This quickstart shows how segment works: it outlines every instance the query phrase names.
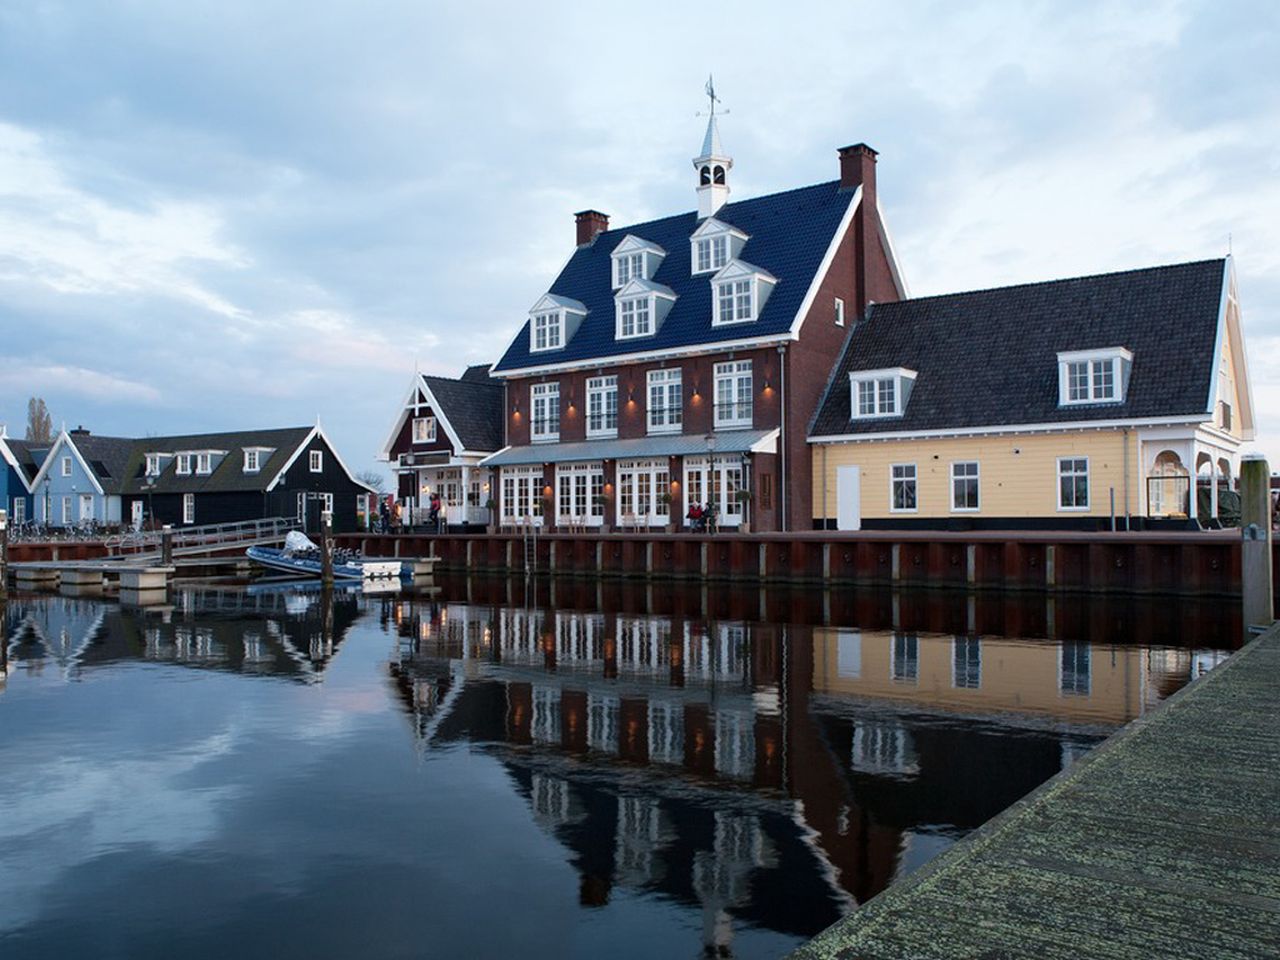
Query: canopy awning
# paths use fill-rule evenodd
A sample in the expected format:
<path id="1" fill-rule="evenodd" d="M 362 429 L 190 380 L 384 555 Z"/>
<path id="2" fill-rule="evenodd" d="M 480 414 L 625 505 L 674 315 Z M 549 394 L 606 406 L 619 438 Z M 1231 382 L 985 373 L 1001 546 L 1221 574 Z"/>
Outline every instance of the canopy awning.
<path id="1" fill-rule="evenodd" d="M 535 464 L 666 457 L 676 456 L 723 455 L 750 453 L 776 453 L 779 428 L 762 430 L 716 431 L 713 449 L 705 434 L 675 434 L 630 438 L 547 443 L 508 447 L 484 459 L 480 466 L 495 467 Z"/>

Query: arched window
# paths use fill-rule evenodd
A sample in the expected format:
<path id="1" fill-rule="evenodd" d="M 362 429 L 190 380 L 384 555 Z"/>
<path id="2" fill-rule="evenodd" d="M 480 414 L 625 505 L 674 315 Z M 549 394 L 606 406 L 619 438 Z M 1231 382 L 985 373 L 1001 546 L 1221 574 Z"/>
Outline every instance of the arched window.
<path id="1" fill-rule="evenodd" d="M 725 182 L 725 170 L 723 166 L 717 165 L 714 169 L 714 182 L 718 185 L 723 185 Z"/>
<path id="2" fill-rule="evenodd" d="M 711 185 L 711 171 L 709 166 L 703 166 L 700 171 L 700 185 Z"/>
<path id="3" fill-rule="evenodd" d="M 1188 515 L 1190 491 L 1190 475 L 1177 453 L 1170 450 L 1163 450 L 1155 459 L 1148 482 L 1149 516 Z"/>

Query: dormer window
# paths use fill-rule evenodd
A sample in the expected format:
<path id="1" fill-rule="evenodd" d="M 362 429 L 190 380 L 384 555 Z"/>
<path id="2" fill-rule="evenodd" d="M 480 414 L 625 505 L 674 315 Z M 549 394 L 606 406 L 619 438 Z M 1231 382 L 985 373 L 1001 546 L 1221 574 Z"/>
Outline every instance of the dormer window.
<path id="1" fill-rule="evenodd" d="M 878 370 L 856 371 L 850 374 L 851 394 L 851 418 L 858 419 L 901 416 L 904 412 L 917 375 L 916 371 L 903 368 L 887 368 Z"/>
<path id="2" fill-rule="evenodd" d="M 211 473 L 211 454 L 207 452 L 197 453 L 196 473 L 199 475 L 207 475 Z"/>
<path id="3" fill-rule="evenodd" d="M 713 326 L 754 321 L 759 315 L 776 282 L 775 278 L 762 269 L 740 261 L 730 263 L 712 279 L 714 294 Z"/>
<path id="4" fill-rule="evenodd" d="M 616 290 L 625 286 L 634 279 L 647 280 L 653 277 L 666 254 L 665 250 L 659 246 L 634 235 L 627 235 L 614 249 L 611 255 L 613 267 L 612 287 Z"/>
<path id="5" fill-rule="evenodd" d="M 1059 401 L 1061 406 L 1123 402 L 1133 353 L 1122 347 L 1112 347 L 1098 350 L 1065 352 L 1058 353 L 1059 375 Z"/>
<path id="6" fill-rule="evenodd" d="M 740 255 L 748 239 L 748 235 L 728 224 L 711 217 L 704 221 L 691 236 L 691 272 L 695 275 L 718 271 Z"/>
<path id="7" fill-rule="evenodd" d="M 260 452 L 255 449 L 246 449 L 244 452 L 244 465 L 243 469 L 245 473 L 257 473 L 260 469 Z"/>
<path id="8" fill-rule="evenodd" d="M 587 311 L 586 306 L 576 300 L 547 293 L 538 301 L 530 312 L 530 351 L 537 352 L 563 348 L 576 330 Z"/>
<path id="9" fill-rule="evenodd" d="M 159 475 L 161 471 L 161 459 L 160 454 L 146 454 L 146 462 L 145 475 L 148 477 L 154 477 Z"/>
<path id="10" fill-rule="evenodd" d="M 175 472 L 179 475 L 191 475 L 191 454 L 185 453 L 179 453 L 176 458 Z"/>
<path id="11" fill-rule="evenodd" d="M 650 336 L 656 333 L 676 299 L 675 293 L 668 287 L 647 280 L 633 279 L 616 294 L 616 338 L 620 340 Z"/>

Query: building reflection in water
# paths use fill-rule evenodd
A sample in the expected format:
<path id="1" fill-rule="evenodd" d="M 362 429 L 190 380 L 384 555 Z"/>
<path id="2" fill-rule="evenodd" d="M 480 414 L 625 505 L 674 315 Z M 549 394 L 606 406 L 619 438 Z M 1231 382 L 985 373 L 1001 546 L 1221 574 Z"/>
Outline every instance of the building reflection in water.
<path id="1" fill-rule="evenodd" d="M 471 581 L 444 590 L 469 602 L 386 600 L 382 620 L 401 640 L 390 671 L 424 749 L 459 741 L 483 745 L 504 763 L 540 827 L 564 845 L 579 874 L 582 905 L 604 905 L 618 886 L 698 906 L 707 954 L 729 955 L 735 926 L 745 923 L 803 936 L 817 931 L 995 815 L 1221 657 L 1237 626 L 1210 607 L 1173 604 L 1178 618 L 1154 648 L 1137 625 L 1163 619 L 1141 600 L 1060 603 L 1052 599 L 801 592 L 716 591 L 574 583 L 523 587 L 504 581 Z"/>
<path id="2" fill-rule="evenodd" d="M 71 680 L 87 669 L 120 661 L 139 660 L 315 682 L 335 655 L 349 627 L 360 614 L 359 596 L 346 591 L 327 596 L 315 592 L 194 588 L 174 590 L 169 603 L 134 609 L 93 599 L 56 596 L 18 597 L 5 609 L 5 658 L 9 670 L 38 674 L 54 668 Z"/>

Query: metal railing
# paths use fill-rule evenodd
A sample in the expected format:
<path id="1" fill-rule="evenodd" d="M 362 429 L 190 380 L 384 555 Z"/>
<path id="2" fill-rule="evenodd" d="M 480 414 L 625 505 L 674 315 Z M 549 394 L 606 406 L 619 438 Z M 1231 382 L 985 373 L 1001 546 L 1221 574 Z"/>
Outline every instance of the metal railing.
<path id="1" fill-rule="evenodd" d="M 302 525 L 296 517 L 276 517 L 228 523 L 174 527 L 172 531 L 172 545 L 175 550 L 188 550 L 204 547 L 212 548 L 230 544 L 283 538 L 289 532 L 302 529 Z M 128 531 L 105 539 L 105 545 L 112 555 L 150 552 L 161 548 L 163 534 L 161 530 Z"/>

